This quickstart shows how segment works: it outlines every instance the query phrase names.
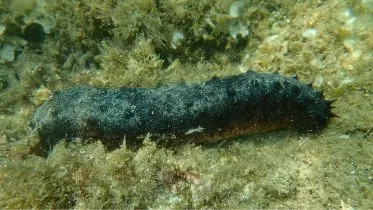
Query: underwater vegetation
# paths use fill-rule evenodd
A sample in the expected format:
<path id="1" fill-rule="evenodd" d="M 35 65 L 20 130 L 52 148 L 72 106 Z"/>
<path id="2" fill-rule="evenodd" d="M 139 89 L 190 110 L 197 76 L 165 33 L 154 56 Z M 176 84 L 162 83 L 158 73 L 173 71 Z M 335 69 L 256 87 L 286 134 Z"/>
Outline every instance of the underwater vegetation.
<path id="1" fill-rule="evenodd" d="M 372 209 L 373 181 L 373 125 L 373 68 L 373 4 L 371 0 L 291 1 L 227 0 L 141 0 L 137 1 L 117 0 L 0 0 L 0 208 L 9 208 L 357 208 Z M 179 84 L 192 85 L 207 81 L 213 77 L 226 78 L 244 74 L 249 69 L 262 74 L 277 72 L 286 77 L 296 74 L 301 83 L 311 83 L 316 91 L 324 91 L 325 100 L 334 100 L 332 112 L 338 116 L 332 119 L 319 134 L 302 134 L 290 131 L 282 131 L 238 137 L 230 140 L 225 139 L 215 144 L 202 145 L 190 143 L 168 147 L 162 146 L 149 135 L 143 136 L 141 145 L 133 149 L 124 137 L 120 147 L 109 151 L 104 145 L 104 139 L 93 141 L 89 137 L 79 136 L 69 143 L 69 139 L 59 138 L 47 157 L 39 157 L 35 149 L 42 139 L 38 132 L 30 126 L 33 112 L 46 104 L 61 91 L 77 86 L 93 86 L 97 88 L 154 88 Z"/>

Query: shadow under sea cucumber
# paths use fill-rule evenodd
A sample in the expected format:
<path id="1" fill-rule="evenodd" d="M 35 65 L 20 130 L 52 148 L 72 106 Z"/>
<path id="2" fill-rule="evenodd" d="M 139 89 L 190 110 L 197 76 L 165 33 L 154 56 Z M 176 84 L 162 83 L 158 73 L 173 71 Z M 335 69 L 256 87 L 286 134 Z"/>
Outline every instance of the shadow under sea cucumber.
<path id="1" fill-rule="evenodd" d="M 96 138 L 101 140 L 104 145 L 120 145 L 125 135 L 127 141 L 139 141 L 137 137 L 150 133 L 153 136 L 181 141 L 186 139 L 198 142 L 218 140 L 229 137 L 289 128 L 300 132 L 318 132 L 324 128 L 330 118 L 334 116 L 331 110 L 331 101 L 325 100 L 322 93 L 314 90 L 310 85 L 303 84 L 293 77 L 287 78 L 276 74 L 249 72 L 243 74 L 221 78 L 215 77 L 208 81 L 189 85 L 183 84 L 145 88 L 112 88 L 78 87 L 56 92 L 52 98 L 34 111 L 31 121 L 31 126 L 37 130 L 44 144 L 52 147 L 62 138 L 72 140 L 77 137 L 84 138 Z"/>

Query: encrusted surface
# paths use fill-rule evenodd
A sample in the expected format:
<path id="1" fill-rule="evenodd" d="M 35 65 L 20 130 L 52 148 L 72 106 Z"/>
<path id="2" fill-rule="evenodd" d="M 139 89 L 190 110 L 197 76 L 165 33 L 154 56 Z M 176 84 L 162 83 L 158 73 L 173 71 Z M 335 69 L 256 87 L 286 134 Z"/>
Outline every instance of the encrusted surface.
<path id="1" fill-rule="evenodd" d="M 0 208 L 52 208 L 100 209 L 105 208 L 191 208 L 316 209 L 372 209 L 372 202 L 373 99 L 372 95 L 373 7 L 372 1 L 332 0 L 328 1 L 196 0 L 109 0 L 0 0 Z M 151 88 L 184 83 L 191 86 L 209 80 L 214 76 L 221 78 L 242 74 L 248 69 L 263 73 L 278 72 L 283 76 L 297 75 L 301 83 L 312 83 L 315 90 L 323 90 L 326 100 L 335 100 L 332 111 L 336 114 L 321 132 L 315 134 L 281 131 L 245 136 L 232 139 L 224 138 L 218 143 L 204 145 L 175 143 L 174 147 L 163 147 L 154 136 L 145 136 L 144 144 L 134 148 L 126 144 L 130 139 L 123 138 L 122 147 L 109 151 L 103 144 L 107 139 L 92 140 L 80 136 L 71 141 L 59 140 L 46 158 L 35 155 L 42 136 L 29 126 L 35 109 L 52 96 L 76 86 L 89 86 L 111 88 Z M 187 136 L 207 135 L 205 127 L 197 126 L 186 131 Z M 237 134 L 241 133 L 234 129 L 246 124 L 237 121 L 229 125 Z M 267 125 L 261 127 L 271 130 L 276 128 Z M 245 128 L 259 128 L 249 123 Z M 216 139 L 214 135 L 201 136 Z M 231 132 L 219 136 L 232 136 Z M 285 126 L 290 119 L 284 119 Z"/>

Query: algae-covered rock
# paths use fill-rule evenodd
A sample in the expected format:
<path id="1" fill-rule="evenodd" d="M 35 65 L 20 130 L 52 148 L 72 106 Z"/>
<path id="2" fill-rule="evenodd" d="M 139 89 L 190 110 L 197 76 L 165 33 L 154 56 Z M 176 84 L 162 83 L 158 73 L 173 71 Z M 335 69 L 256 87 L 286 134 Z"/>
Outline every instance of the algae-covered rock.
<path id="1" fill-rule="evenodd" d="M 372 143 L 373 139 L 372 54 L 373 44 L 372 1 L 331 0 L 327 1 L 191 0 L 0 0 L 0 208 L 277 208 L 301 208 L 334 209 L 343 208 L 372 209 Z M 246 72 L 249 68 L 257 72 L 277 72 L 284 76 L 297 75 L 301 82 L 312 83 L 314 88 L 324 91 L 327 100 L 336 99 L 332 112 L 337 115 L 319 135 L 306 135 L 293 132 L 276 132 L 223 140 L 216 144 L 162 146 L 156 140 L 146 135 L 142 145 L 130 146 L 124 136 L 122 147 L 109 151 L 98 141 L 75 138 L 72 144 L 61 138 L 47 158 L 38 157 L 40 137 L 29 125 L 32 113 L 38 105 L 58 91 L 80 85 L 100 87 L 150 87 L 175 83 L 194 83 L 208 80 L 215 76 L 221 77 Z"/>

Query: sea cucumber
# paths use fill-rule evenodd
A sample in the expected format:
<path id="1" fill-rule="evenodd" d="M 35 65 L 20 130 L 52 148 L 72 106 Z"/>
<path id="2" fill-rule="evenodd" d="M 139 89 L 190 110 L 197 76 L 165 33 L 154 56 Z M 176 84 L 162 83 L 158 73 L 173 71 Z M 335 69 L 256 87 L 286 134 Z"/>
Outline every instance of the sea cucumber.
<path id="1" fill-rule="evenodd" d="M 293 77 L 284 77 L 276 73 L 258 73 L 249 71 L 243 74 L 219 78 L 215 77 L 207 81 L 194 84 L 181 84 L 148 88 L 134 88 L 130 87 L 118 88 L 72 87 L 73 88 L 56 92 L 52 98 L 34 111 L 31 121 L 31 126 L 37 130 L 42 140 L 45 144 L 53 147 L 61 138 L 72 140 L 77 137 L 85 139 L 99 139 L 106 145 L 120 145 L 125 135 L 127 141 L 139 141 L 138 137 L 149 133 L 153 136 L 180 141 L 186 139 L 203 142 L 216 140 L 236 136 L 288 128 L 303 132 L 318 132 L 322 130 L 333 115 L 331 108 L 332 101 L 325 100 L 321 92 L 313 90 L 311 86 L 302 83 Z"/>

